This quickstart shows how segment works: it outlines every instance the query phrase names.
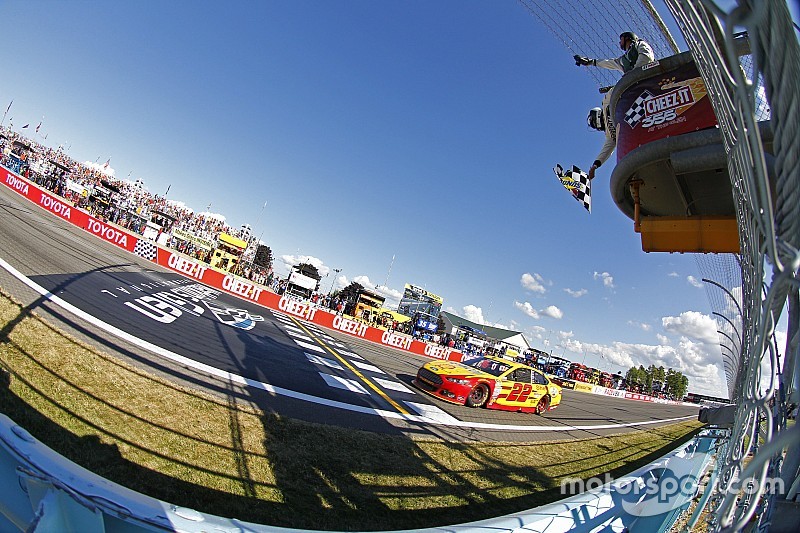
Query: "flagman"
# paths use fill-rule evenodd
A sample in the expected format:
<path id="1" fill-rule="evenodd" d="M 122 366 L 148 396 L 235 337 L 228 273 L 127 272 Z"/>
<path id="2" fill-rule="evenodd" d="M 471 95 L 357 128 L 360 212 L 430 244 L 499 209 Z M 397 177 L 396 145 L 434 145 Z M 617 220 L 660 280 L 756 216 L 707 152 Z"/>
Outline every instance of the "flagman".
<path id="1" fill-rule="evenodd" d="M 620 34 L 619 46 L 624 53 L 619 58 L 605 59 L 592 59 L 578 55 L 574 56 L 576 66 L 595 66 L 627 73 L 634 69 L 654 61 L 654 53 L 650 44 L 632 32 L 627 31 Z M 594 161 L 587 174 L 591 181 L 594 177 L 597 169 L 606 162 L 615 149 L 617 140 L 615 126 L 610 111 L 610 99 L 612 86 L 600 90 L 606 92 L 600 107 L 591 108 L 587 119 L 588 125 L 594 129 L 605 133 L 606 138 L 600 152 Z"/>
<path id="2" fill-rule="evenodd" d="M 625 73 L 654 61 L 654 53 L 650 44 L 643 39 L 639 38 L 635 33 L 627 31 L 620 34 L 620 38 L 619 45 L 624 54 L 617 58 L 607 59 L 592 59 L 578 55 L 574 56 L 576 66 L 595 66 L 613 70 L 618 70 Z"/>
<path id="3" fill-rule="evenodd" d="M 615 126 L 611 117 L 610 106 L 611 87 L 607 87 L 600 107 L 595 107 L 590 110 L 587 118 L 587 122 L 590 127 L 594 129 L 605 133 L 605 141 L 599 153 L 590 168 L 587 174 L 590 181 L 594 178 L 596 170 L 607 161 L 616 148 L 617 139 Z"/>

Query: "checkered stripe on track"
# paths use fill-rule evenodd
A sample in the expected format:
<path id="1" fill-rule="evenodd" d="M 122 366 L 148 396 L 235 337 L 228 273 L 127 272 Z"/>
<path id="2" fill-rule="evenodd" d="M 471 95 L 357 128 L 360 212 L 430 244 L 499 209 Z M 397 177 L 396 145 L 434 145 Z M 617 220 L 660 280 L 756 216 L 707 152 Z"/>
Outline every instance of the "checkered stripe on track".
<path id="1" fill-rule="evenodd" d="M 412 412 L 435 420 L 449 421 L 456 420 L 437 406 L 413 401 L 419 398 L 418 393 L 404 383 L 394 379 L 378 367 L 368 362 L 359 354 L 346 348 L 345 344 L 339 342 L 315 325 L 305 322 L 303 326 L 330 345 L 336 346 L 336 352 L 347 359 L 352 366 L 356 368 L 379 387 L 386 391 L 391 391 L 395 401 L 400 400 Z M 307 361 L 318 367 L 318 374 L 325 384 L 336 389 L 360 395 L 371 395 L 370 391 L 361 380 L 349 377 L 349 370 L 312 339 L 305 331 L 297 326 L 293 317 L 273 311 L 273 315 L 281 325 L 281 329 L 302 349 Z"/>

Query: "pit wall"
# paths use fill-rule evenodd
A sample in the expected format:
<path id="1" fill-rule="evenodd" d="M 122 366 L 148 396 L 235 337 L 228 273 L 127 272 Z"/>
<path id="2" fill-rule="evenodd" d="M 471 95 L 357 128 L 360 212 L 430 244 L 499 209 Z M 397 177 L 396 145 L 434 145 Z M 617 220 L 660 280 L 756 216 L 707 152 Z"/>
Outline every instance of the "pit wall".
<path id="1" fill-rule="evenodd" d="M 564 388 L 581 392 L 633 400 L 672 405 L 681 405 L 691 407 L 700 407 L 698 404 L 669 400 L 638 393 L 634 393 L 623 390 L 609 388 L 578 381 L 556 377 L 552 380 Z"/>

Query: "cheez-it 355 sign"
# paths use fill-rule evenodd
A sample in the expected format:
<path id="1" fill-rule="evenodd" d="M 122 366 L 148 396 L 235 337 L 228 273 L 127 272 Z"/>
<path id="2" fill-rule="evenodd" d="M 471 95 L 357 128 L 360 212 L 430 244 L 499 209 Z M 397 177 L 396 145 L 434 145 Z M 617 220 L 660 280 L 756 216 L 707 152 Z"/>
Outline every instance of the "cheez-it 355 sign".
<path id="1" fill-rule="evenodd" d="M 645 144 L 664 138 L 714 127 L 717 123 L 710 100 L 707 96 L 707 89 L 694 64 L 689 62 L 666 74 L 643 80 L 629 87 L 620 97 L 615 110 L 615 122 L 617 130 L 617 159 L 621 159 L 632 150 Z"/>

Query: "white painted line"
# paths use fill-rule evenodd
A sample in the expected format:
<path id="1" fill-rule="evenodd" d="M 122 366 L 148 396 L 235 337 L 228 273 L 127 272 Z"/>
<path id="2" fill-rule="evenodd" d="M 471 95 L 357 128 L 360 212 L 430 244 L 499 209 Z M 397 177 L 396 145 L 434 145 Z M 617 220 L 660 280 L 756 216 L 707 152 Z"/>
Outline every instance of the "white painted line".
<path id="1" fill-rule="evenodd" d="M 305 354 L 308 360 L 313 363 L 330 367 L 339 370 L 344 370 L 344 368 L 337 362 L 333 360 L 326 358 L 306 353 Z"/>
<path id="2" fill-rule="evenodd" d="M 325 350 L 319 346 L 314 344 L 312 344 L 305 342 L 299 340 L 293 339 L 295 343 L 302 347 L 302 348 L 323 353 L 325 352 Z"/>
<path id="3" fill-rule="evenodd" d="M 317 329 L 313 328 L 309 328 L 316 336 L 323 339 L 327 342 L 335 342 L 332 337 Z"/>
<path id="4" fill-rule="evenodd" d="M 339 350 L 340 355 L 345 355 L 351 358 L 358 359 L 363 359 L 363 357 L 351 351 L 343 350 Z"/>
<path id="5" fill-rule="evenodd" d="M 381 374 L 386 374 L 381 369 L 375 366 L 362 361 L 353 360 L 352 364 L 363 370 Z"/>
<path id="6" fill-rule="evenodd" d="M 312 338 L 302 334 L 302 333 L 291 331 L 287 331 L 287 335 L 288 333 L 297 343 L 298 339 L 304 341 L 309 342 L 313 342 Z"/>
<path id="7" fill-rule="evenodd" d="M 280 322 L 284 324 L 293 326 L 294 327 L 297 322 L 307 327 L 313 324 L 309 322 L 298 317 L 294 317 L 289 315 L 276 315 L 275 318 Z"/>
<path id="8" fill-rule="evenodd" d="M 459 421 L 441 409 L 433 405 L 413 402 L 403 402 L 407 405 L 414 411 L 426 418 L 447 424 L 454 422 L 458 422 Z"/>
<path id="9" fill-rule="evenodd" d="M 320 372 L 320 375 L 329 386 L 342 389 L 361 394 L 369 394 L 367 390 L 357 381 Z"/>
<path id="10" fill-rule="evenodd" d="M 414 394 L 415 393 L 400 382 L 374 377 L 373 380 L 385 389 L 388 389 L 400 392 L 410 393 Z"/>
<path id="11" fill-rule="evenodd" d="M 77 317 L 125 341 L 166 359 L 221 379 L 227 382 L 233 382 L 277 395 L 348 411 L 417 423 L 427 423 L 466 428 L 529 432 L 554 432 L 584 430 L 615 429 L 681 421 L 697 418 L 697 414 L 674 418 L 617 424 L 604 424 L 580 426 L 538 426 L 510 425 L 461 421 L 456 419 L 448 423 L 416 415 L 405 415 L 397 412 L 355 405 L 319 397 L 275 386 L 218 369 L 168 350 L 137 337 L 103 321 L 51 293 L 22 274 L 0 257 L 0 266 L 20 281 L 54 304 Z"/>

